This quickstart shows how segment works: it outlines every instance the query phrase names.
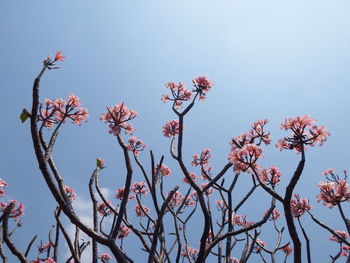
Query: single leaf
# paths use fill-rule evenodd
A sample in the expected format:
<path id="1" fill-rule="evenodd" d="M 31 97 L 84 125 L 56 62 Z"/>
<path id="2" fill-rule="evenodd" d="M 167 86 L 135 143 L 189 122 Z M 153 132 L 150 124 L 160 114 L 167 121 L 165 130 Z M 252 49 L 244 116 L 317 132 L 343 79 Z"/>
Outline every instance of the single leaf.
<path id="1" fill-rule="evenodd" d="M 21 116 L 20 114 L 20 119 L 23 124 L 28 118 L 29 117 L 26 111 L 22 111 Z"/>

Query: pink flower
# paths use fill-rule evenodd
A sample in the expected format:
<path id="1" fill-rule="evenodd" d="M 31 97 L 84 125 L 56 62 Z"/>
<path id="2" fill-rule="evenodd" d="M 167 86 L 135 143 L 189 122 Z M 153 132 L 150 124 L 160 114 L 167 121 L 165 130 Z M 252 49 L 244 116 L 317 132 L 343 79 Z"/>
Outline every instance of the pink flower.
<path id="1" fill-rule="evenodd" d="M 109 207 L 105 202 L 101 202 L 97 207 L 97 210 L 101 215 L 105 217 L 111 215 L 113 213 L 111 209 Z M 112 206 L 112 202 L 108 200 L 107 203 L 111 206 Z"/>
<path id="2" fill-rule="evenodd" d="M 115 198 L 118 199 L 122 200 L 124 197 L 125 192 L 125 188 L 120 188 L 116 190 L 117 194 L 116 194 Z M 129 194 L 128 200 L 136 199 L 135 198 L 135 196 Z"/>
<path id="3" fill-rule="evenodd" d="M 168 122 L 163 126 L 163 134 L 165 137 L 169 137 L 169 138 L 174 136 L 178 134 L 179 134 L 179 121 L 177 120 L 173 120 Z M 185 128 L 185 126 L 182 127 Z"/>
<path id="4" fill-rule="evenodd" d="M 143 205 L 142 204 L 142 208 L 140 205 L 136 205 L 135 208 L 135 210 L 137 217 L 145 217 L 150 211 L 150 210 L 147 206 Z"/>
<path id="5" fill-rule="evenodd" d="M 163 164 L 161 166 L 155 169 L 154 173 L 156 174 L 158 170 L 159 176 L 170 176 L 172 172 L 171 171 L 169 167 L 167 165 Z"/>
<path id="6" fill-rule="evenodd" d="M 232 258 L 231 256 L 230 261 L 229 263 L 239 263 L 239 260 L 237 258 L 233 257 Z"/>
<path id="7" fill-rule="evenodd" d="M 128 122 L 137 116 L 137 112 L 129 108 L 122 102 L 114 106 L 108 107 L 107 108 L 107 112 L 102 114 L 100 117 L 101 120 L 106 123 L 109 123 L 109 133 L 114 135 L 117 136 L 120 132 L 122 129 L 127 134 L 131 134 L 135 131 L 134 130 L 133 126 Z"/>
<path id="8" fill-rule="evenodd" d="M 132 186 L 131 190 L 136 194 L 141 194 L 145 195 L 150 191 L 147 188 L 146 183 L 144 182 L 135 182 Z"/>
<path id="9" fill-rule="evenodd" d="M 290 256 L 292 253 L 294 249 L 288 246 L 286 246 L 282 248 L 282 250 L 285 254 L 286 256 Z"/>
<path id="10" fill-rule="evenodd" d="M 293 198 L 290 202 L 291 207 L 291 211 L 294 217 L 299 218 L 307 211 L 311 210 L 313 206 L 309 205 L 309 200 L 305 198 L 300 198 L 298 194 L 294 194 L 295 200 Z"/>
<path id="11" fill-rule="evenodd" d="M 197 92 L 199 95 L 199 99 L 201 100 L 205 100 L 206 98 L 206 93 L 209 92 L 213 85 L 213 82 L 203 75 L 192 80 L 193 84 L 195 88 L 194 92 Z"/>
<path id="12" fill-rule="evenodd" d="M 112 257 L 107 253 L 104 253 L 100 255 L 99 258 L 102 262 L 103 263 L 108 263 L 109 261 Z"/>
<path id="13" fill-rule="evenodd" d="M 342 246 L 342 249 L 341 256 L 349 257 L 350 253 L 350 246 Z"/>
<path id="14" fill-rule="evenodd" d="M 44 252 L 48 251 L 48 250 L 51 246 L 51 242 L 49 241 L 43 244 L 42 243 L 38 246 L 38 250 L 39 254 L 43 253 Z"/>
<path id="15" fill-rule="evenodd" d="M 334 232 L 343 239 L 346 240 L 349 238 L 349 234 L 343 231 L 337 230 Z M 332 235 L 329 239 L 329 240 L 334 241 L 340 243 L 344 242 L 338 237 L 334 235 Z"/>
<path id="16" fill-rule="evenodd" d="M 87 109 L 80 107 L 81 103 L 78 97 L 72 94 L 72 95 L 68 96 L 67 101 L 65 101 L 60 98 L 53 100 L 45 99 L 44 103 L 40 104 L 40 109 L 38 117 L 38 120 L 43 122 L 44 126 L 49 129 L 53 127 L 55 124 L 62 123 L 66 121 L 66 119 L 70 119 L 73 124 L 77 124 L 79 126 L 84 122 L 86 122 L 89 115 Z"/>
<path id="17" fill-rule="evenodd" d="M 123 239 L 128 236 L 131 231 L 132 230 L 124 225 L 121 225 L 121 226 L 118 233 L 118 239 Z"/>
<path id="18" fill-rule="evenodd" d="M 186 246 L 181 253 L 181 257 L 182 256 L 186 258 L 190 258 L 189 257 L 193 260 L 195 260 L 198 255 L 199 250 L 188 246 Z"/>
<path id="19" fill-rule="evenodd" d="M 0 178 L 0 186 L 1 188 L 6 187 L 7 187 L 8 183 L 7 185 L 7 182 Z"/>
<path id="20" fill-rule="evenodd" d="M 332 175 L 330 174 L 334 174 L 334 169 L 327 169 L 329 170 L 324 170 L 326 171 L 322 172 L 322 175 L 327 176 L 328 174 Z"/>
<path id="21" fill-rule="evenodd" d="M 266 246 L 266 242 L 258 238 L 257 238 L 255 243 L 254 252 L 257 253 L 261 252 L 262 248 L 264 248 Z"/>
<path id="22" fill-rule="evenodd" d="M 50 257 L 48 257 L 47 259 L 46 257 L 45 263 L 56 263 L 56 261 Z"/>
<path id="23" fill-rule="evenodd" d="M 76 197 L 75 193 L 73 189 L 66 185 L 65 184 L 64 189 L 66 194 L 68 198 L 72 201 L 76 199 Z"/>
<path id="24" fill-rule="evenodd" d="M 127 147 L 129 151 L 133 152 L 133 154 L 137 155 L 141 152 L 139 151 L 143 151 L 146 146 L 143 142 L 143 141 L 139 139 L 135 136 L 133 136 L 129 138 Z"/>
<path id="25" fill-rule="evenodd" d="M 331 208 L 341 202 L 350 201 L 350 187 L 348 183 L 344 180 L 335 180 L 333 181 L 320 182 L 318 185 L 319 189 L 320 187 L 320 192 L 317 196 L 317 200 L 319 203 L 322 199 L 324 205 L 329 206 L 327 207 Z"/>
<path id="26" fill-rule="evenodd" d="M 239 148 L 235 148 L 230 154 L 228 158 L 231 163 L 234 164 L 236 172 L 245 171 L 252 167 L 255 167 L 255 163 L 256 163 L 258 159 L 263 157 L 262 153 L 262 149 L 258 146 L 254 144 L 245 144 L 243 147 Z"/>
<path id="27" fill-rule="evenodd" d="M 182 106 L 183 101 L 187 101 L 191 99 L 192 95 L 192 93 L 191 91 L 186 89 L 184 84 L 181 82 L 180 82 L 177 84 L 173 82 L 170 82 L 165 85 L 165 86 L 170 89 L 172 96 L 172 98 L 171 99 L 169 95 L 166 94 L 161 96 L 163 97 L 160 99 L 164 102 L 169 101 L 173 101 L 176 108 L 178 108 Z"/>
<path id="28" fill-rule="evenodd" d="M 214 188 L 212 187 L 210 187 L 203 193 L 208 196 L 212 194 L 214 190 Z M 201 185 L 201 189 L 203 190 L 208 184 L 209 183 L 204 183 Z"/>
<path id="29" fill-rule="evenodd" d="M 271 212 L 273 213 L 271 214 L 269 219 L 271 220 L 275 220 L 279 219 L 281 215 L 279 211 L 275 209 Z M 268 211 L 267 210 L 264 214 L 264 216 L 267 215 Z"/>
<path id="30" fill-rule="evenodd" d="M 286 149 L 294 149 L 297 153 L 301 152 L 302 145 L 308 145 L 313 146 L 317 145 L 322 146 L 327 139 L 330 134 L 331 133 L 327 132 L 324 126 L 317 126 L 314 124 L 317 120 L 311 118 L 309 115 L 307 115 L 291 118 L 287 118 L 281 125 L 281 129 L 288 130 L 292 130 L 292 135 L 283 139 L 279 140 L 276 146 L 279 150 Z"/>
<path id="31" fill-rule="evenodd" d="M 54 62 L 59 61 L 63 61 L 66 57 L 61 55 L 62 52 L 61 51 L 57 51 L 55 55 Z"/>
<path id="32" fill-rule="evenodd" d="M 196 174 L 192 173 L 189 173 L 189 175 L 192 180 L 192 181 L 196 183 L 197 182 L 197 178 Z M 186 178 L 188 177 L 184 177 L 182 180 L 184 183 L 189 184 L 190 184 L 190 181 Z"/>
<path id="33" fill-rule="evenodd" d="M 269 185 L 269 184 L 274 186 L 280 182 L 280 178 L 282 175 L 278 167 L 274 166 L 270 166 L 270 168 L 268 169 L 262 169 L 260 173 L 259 172 L 259 177 L 262 182 Z"/>
<path id="34" fill-rule="evenodd" d="M 215 203 L 217 207 L 218 210 L 221 211 L 226 211 L 227 207 L 225 202 L 223 201 L 225 200 L 216 200 Z"/>
<path id="35" fill-rule="evenodd" d="M 172 208 L 176 207 L 180 205 L 181 205 L 184 200 L 184 196 L 178 191 L 176 191 L 173 195 L 169 203 L 168 204 L 169 207 Z M 169 193 L 168 194 L 169 196 Z"/>

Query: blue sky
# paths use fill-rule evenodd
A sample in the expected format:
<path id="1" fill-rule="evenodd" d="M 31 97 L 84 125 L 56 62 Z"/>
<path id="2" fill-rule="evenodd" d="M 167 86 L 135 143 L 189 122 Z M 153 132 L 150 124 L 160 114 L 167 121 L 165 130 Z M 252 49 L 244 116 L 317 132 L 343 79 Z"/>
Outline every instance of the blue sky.
<path id="1" fill-rule="evenodd" d="M 306 169 L 297 190 L 301 195 L 309 197 L 317 215 L 335 227 L 343 228 L 336 210 L 329 210 L 316 202 L 317 183 L 322 180 L 321 171 L 332 167 L 339 171 L 348 168 L 348 153 L 349 107 L 350 21 L 350 5 L 348 1 L 305 0 L 287 1 L 267 0 L 235 1 L 184 0 L 174 1 L 73 1 L 3 1 L 0 5 L 1 58 L 0 63 L 3 99 L 0 105 L 2 124 L 0 142 L 3 148 L 0 154 L 2 176 L 9 184 L 9 197 L 24 202 L 26 206 L 24 224 L 14 237 L 23 247 L 36 232 L 45 240 L 50 227 L 54 203 L 37 168 L 31 142 L 28 123 L 21 124 L 18 117 L 24 107 L 30 108 L 32 83 L 41 68 L 42 59 L 60 49 L 67 57 L 62 69 L 45 73 L 42 81 L 41 98 L 65 97 L 71 93 L 78 95 L 89 110 L 91 118 L 81 127 L 64 126 L 53 154 L 68 185 L 72 186 L 82 198 L 87 196 L 87 183 L 97 157 L 106 158 L 108 168 L 101 179 L 105 185 L 116 185 L 116 178 L 122 178 L 120 152 L 113 137 L 108 134 L 106 125 L 99 121 L 100 114 L 109 106 L 123 101 L 140 114 L 134 122 L 136 133 L 159 156 L 166 154 L 166 162 L 175 166 L 168 153 L 169 140 L 162 137 L 161 128 L 165 122 L 175 118 L 168 104 L 163 104 L 159 98 L 166 90 L 163 83 L 183 81 L 190 87 L 192 79 L 200 75 L 207 75 L 215 84 L 206 101 L 198 103 L 189 115 L 186 122 L 185 155 L 190 163 L 190 156 L 206 147 L 213 149 L 213 166 L 217 170 L 227 162 L 230 138 L 248 130 L 252 122 L 264 118 L 268 119 L 274 145 L 285 133 L 278 128 L 284 118 L 307 114 L 315 118 L 331 132 L 331 136 L 322 148 L 308 149 Z M 290 178 L 299 158 L 291 152 L 278 152 L 272 145 L 265 150 L 264 165 L 278 165 L 286 178 Z M 315 253 L 314 260 L 323 262 L 329 253 L 336 253 L 336 246 L 327 241 L 328 235 L 314 225 L 309 225 L 314 248 L 327 247 L 326 253 Z M 173 176 L 168 184 L 177 184 L 181 178 Z M 262 204 L 253 201 L 247 211 Z M 111 194 L 118 187 L 110 187 Z M 317 238 L 316 232 L 322 234 L 322 238 Z M 279 190 L 284 193 L 283 184 Z"/>

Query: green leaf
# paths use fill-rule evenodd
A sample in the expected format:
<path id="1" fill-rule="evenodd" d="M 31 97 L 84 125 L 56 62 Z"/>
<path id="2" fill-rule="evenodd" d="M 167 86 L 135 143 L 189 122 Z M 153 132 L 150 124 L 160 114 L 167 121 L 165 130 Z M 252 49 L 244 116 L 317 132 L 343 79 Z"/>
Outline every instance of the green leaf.
<path id="1" fill-rule="evenodd" d="M 28 118 L 29 117 L 26 111 L 23 110 L 20 116 L 20 119 L 23 124 Z"/>

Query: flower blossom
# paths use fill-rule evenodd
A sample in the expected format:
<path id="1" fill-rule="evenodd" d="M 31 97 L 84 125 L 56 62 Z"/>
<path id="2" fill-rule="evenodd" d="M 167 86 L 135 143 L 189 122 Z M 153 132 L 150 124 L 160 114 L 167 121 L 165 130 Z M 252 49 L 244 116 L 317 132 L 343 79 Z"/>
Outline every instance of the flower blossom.
<path id="1" fill-rule="evenodd" d="M 286 256 L 290 256 L 292 253 L 294 249 L 293 248 L 288 246 L 284 246 L 282 249 L 282 250 L 285 254 Z"/>
<path id="2" fill-rule="evenodd" d="M 341 256 L 349 257 L 350 253 L 350 246 L 342 246 L 342 249 Z"/>
<path id="3" fill-rule="evenodd" d="M 120 188 L 116 190 L 117 194 L 116 194 L 115 198 L 121 200 L 124 198 L 125 190 L 125 188 Z M 129 194 L 128 200 L 131 200 L 136 198 L 134 197 L 136 196 L 132 195 Z"/>
<path id="4" fill-rule="evenodd" d="M 147 187 L 145 182 L 135 182 L 132 186 L 131 188 L 132 192 L 136 193 L 134 194 L 139 194 L 146 195 L 149 191 Z"/>
<path id="5" fill-rule="evenodd" d="M 4 197 L 6 194 L 6 190 L 4 190 L 4 187 L 7 187 L 8 183 L 7 185 L 7 182 L 0 178 L 0 197 Z"/>
<path id="6" fill-rule="evenodd" d="M 111 215 L 113 212 L 108 205 L 112 206 L 112 202 L 108 200 L 108 202 L 107 200 L 108 206 L 105 202 L 101 202 L 97 207 L 97 210 L 101 215 L 105 217 Z"/>
<path id="7" fill-rule="evenodd" d="M 145 217 L 150 211 L 150 210 L 147 206 L 143 205 L 142 204 L 142 208 L 140 205 L 136 205 L 135 208 L 135 210 L 137 217 Z"/>
<path id="8" fill-rule="evenodd" d="M 135 136 L 133 136 L 129 138 L 127 147 L 129 151 L 133 152 L 133 154 L 137 155 L 146 148 L 146 146 L 143 142 L 143 141 L 139 139 Z"/>
<path id="9" fill-rule="evenodd" d="M 114 135 L 116 136 L 121 133 L 119 132 L 123 129 L 126 134 L 133 134 L 134 130 L 132 124 L 128 122 L 133 119 L 137 116 L 137 112 L 133 110 L 128 108 L 122 101 L 121 103 L 114 105 L 116 106 L 107 107 L 107 112 L 102 114 L 100 117 L 101 120 L 106 123 L 109 123 L 109 133 Z"/>
<path id="10" fill-rule="evenodd" d="M 189 177 L 191 178 L 194 183 L 198 182 L 197 181 L 197 177 L 196 174 L 192 173 L 189 173 Z M 190 183 L 189 179 L 185 176 L 182 180 L 184 183 L 189 184 L 190 184 Z"/>
<path id="11" fill-rule="evenodd" d="M 186 258 L 190 258 L 189 257 L 193 260 L 195 260 L 197 258 L 199 250 L 188 246 L 185 246 L 185 247 L 181 253 L 181 257 L 182 256 Z"/>
<path id="12" fill-rule="evenodd" d="M 73 94 L 68 96 L 66 101 L 60 98 L 53 100 L 45 99 L 43 104 L 41 102 L 39 111 L 38 120 L 43 122 L 44 127 L 50 129 L 55 125 L 60 123 L 64 123 L 67 119 L 71 120 L 73 124 L 77 124 L 79 126 L 84 122 L 86 122 L 89 115 L 86 108 L 82 108 L 80 100 L 76 95 Z"/>
<path id="13" fill-rule="evenodd" d="M 329 239 L 329 240 L 334 241 L 340 243 L 344 242 L 342 240 L 343 238 L 343 240 L 347 240 L 349 238 L 349 234 L 343 231 L 337 230 L 335 232 L 338 236 L 335 235 L 332 235 Z M 338 237 L 339 235 L 342 239 L 341 239 Z"/>
<path id="14" fill-rule="evenodd" d="M 163 131 L 163 135 L 168 138 L 173 137 L 178 134 L 179 134 L 179 121 L 177 120 L 171 120 L 164 125 L 162 129 Z M 184 124 L 183 126 L 183 130 L 185 128 Z"/>
<path id="15" fill-rule="evenodd" d="M 303 116 L 292 118 L 287 118 L 281 125 L 281 129 L 287 130 L 291 130 L 292 132 L 291 136 L 279 140 L 276 146 L 280 151 L 284 149 L 294 149 L 297 153 L 301 153 L 303 145 L 308 145 L 313 146 L 317 145 L 322 146 L 327 139 L 330 135 L 326 130 L 324 126 L 318 126 L 314 124 L 316 120 L 311 118 L 308 114 Z"/>
<path id="16" fill-rule="evenodd" d="M 233 257 L 232 258 L 231 256 L 230 261 L 229 263 L 239 263 L 239 260 L 237 258 Z"/>
<path id="17" fill-rule="evenodd" d="M 254 253 L 260 253 L 263 247 L 264 248 L 266 246 L 266 242 L 258 238 L 257 238 L 255 242 L 254 251 L 253 249 Z"/>
<path id="18" fill-rule="evenodd" d="M 102 254 L 98 257 L 101 261 L 103 263 L 108 263 L 109 261 L 112 257 L 107 253 L 104 253 Z"/>
<path id="19" fill-rule="evenodd" d="M 64 189 L 65 193 L 68 199 L 70 199 L 72 201 L 76 199 L 76 195 L 73 189 L 66 185 L 65 184 Z"/>
<path id="20" fill-rule="evenodd" d="M 51 242 L 49 241 L 43 244 L 42 243 L 39 245 L 38 246 L 38 250 L 39 254 L 40 254 L 47 251 L 51 248 Z"/>
<path id="21" fill-rule="evenodd" d="M 105 160 L 101 158 L 97 158 L 96 160 L 96 164 L 97 168 L 102 169 L 106 168 L 105 167 Z"/>
<path id="22" fill-rule="evenodd" d="M 269 220 L 275 220 L 279 219 L 281 215 L 279 211 L 275 209 L 274 209 L 271 214 L 269 218 Z M 264 214 L 264 216 L 267 215 L 268 211 L 267 210 Z"/>
<path id="23" fill-rule="evenodd" d="M 49 70 L 54 69 L 58 69 L 61 67 L 53 67 L 55 66 L 55 62 L 59 61 L 63 61 L 66 57 L 62 55 L 62 53 L 61 51 L 57 51 L 54 58 L 51 56 L 46 57 L 43 61 L 44 66 L 48 68 Z"/>
<path id="24" fill-rule="evenodd" d="M 203 75 L 192 80 L 193 84 L 195 88 L 193 91 L 198 93 L 199 95 L 199 100 L 203 100 L 202 101 L 206 99 L 206 93 L 210 91 L 210 90 L 213 86 L 213 82 Z"/>
<path id="25" fill-rule="evenodd" d="M 254 168 L 256 167 L 256 163 L 258 159 L 263 157 L 262 153 L 262 149 L 258 146 L 254 144 L 246 144 L 241 148 L 237 148 L 233 150 L 230 154 L 228 158 L 231 163 L 235 165 L 235 172 L 246 171 L 250 168 Z"/>
<path id="26" fill-rule="evenodd" d="M 186 89 L 184 83 L 180 82 L 177 84 L 173 82 L 170 82 L 164 85 L 171 90 L 172 98 L 167 94 L 162 95 L 161 101 L 162 100 L 163 102 L 172 101 L 173 101 L 176 108 L 180 108 L 182 105 L 183 101 L 187 101 L 191 99 L 192 95 L 192 93 L 191 91 Z"/>
<path id="27" fill-rule="evenodd" d="M 124 225 L 121 225 L 121 226 L 118 232 L 118 239 L 123 239 L 128 236 L 131 231 L 131 229 Z"/>
<path id="28" fill-rule="evenodd" d="M 16 220 L 20 219 L 18 218 L 24 215 L 24 210 L 25 208 L 23 204 L 18 202 L 19 201 L 13 200 L 8 200 L 9 204 L 14 203 L 14 205 L 9 215 L 9 218 L 13 218 Z M 0 202 L 0 211 L 3 212 L 7 208 L 8 204 L 5 202 Z"/>
<path id="29" fill-rule="evenodd" d="M 294 197 L 297 199 L 293 199 L 290 201 L 291 211 L 293 216 L 297 218 L 299 218 L 307 211 L 311 210 L 312 208 L 313 207 L 309 204 L 309 200 L 306 198 L 300 198 L 298 194 L 294 194 Z"/>
<path id="30" fill-rule="evenodd" d="M 168 202 L 168 207 L 173 208 L 178 206 L 181 205 L 184 200 L 184 196 L 178 191 L 176 191 L 172 196 L 169 203 Z M 171 193 L 168 193 L 168 197 L 169 195 Z"/>
<path id="31" fill-rule="evenodd" d="M 278 167 L 274 166 L 270 166 L 270 168 L 268 169 L 262 169 L 260 173 L 259 174 L 259 178 L 263 183 L 274 186 L 280 182 L 280 178 L 282 175 L 282 173 L 280 172 Z"/>

